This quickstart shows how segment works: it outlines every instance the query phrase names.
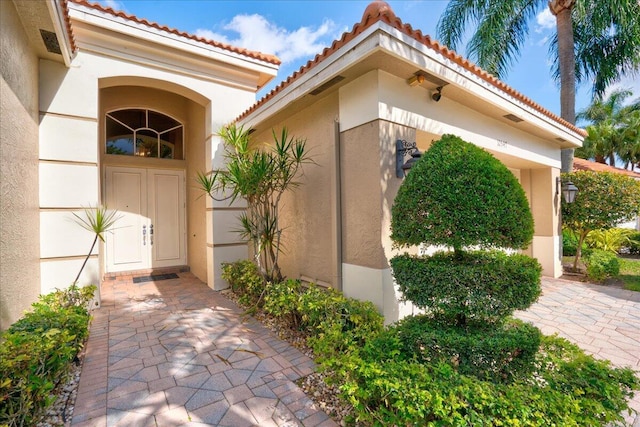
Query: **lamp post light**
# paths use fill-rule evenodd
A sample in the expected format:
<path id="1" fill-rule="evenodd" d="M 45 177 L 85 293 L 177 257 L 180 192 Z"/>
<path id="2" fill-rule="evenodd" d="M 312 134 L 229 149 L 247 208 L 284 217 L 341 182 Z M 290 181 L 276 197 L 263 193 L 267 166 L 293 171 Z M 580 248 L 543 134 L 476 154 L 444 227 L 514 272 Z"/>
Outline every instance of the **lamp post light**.
<path id="1" fill-rule="evenodd" d="M 560 177 L 556 177 L 556 195 L 558 195 L 561 191 L 564 199 L 566 203 L 573 203 L 579 190 L 571 181 L 563 182 Z"/>
<path id="2" fill-rule="evenodd" d="M 404 140 L 396 140 L 396 175 L 399 179 L 405 177 L 408 172 L 416 161 L 421 157 L 422 153 L 418 149 L 415 142 L 408 142 Z M 407 154 L 410 154 L 411 157 L 405 163 L 404 159 Z"/>

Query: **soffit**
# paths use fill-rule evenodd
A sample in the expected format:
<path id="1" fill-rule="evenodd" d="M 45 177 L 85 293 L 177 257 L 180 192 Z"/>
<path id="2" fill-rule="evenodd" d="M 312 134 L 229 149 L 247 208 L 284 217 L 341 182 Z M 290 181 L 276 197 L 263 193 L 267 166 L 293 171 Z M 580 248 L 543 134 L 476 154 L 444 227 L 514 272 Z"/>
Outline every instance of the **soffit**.
<path id="1" fill-rule="evenodd" d="M 60 40 L 60 35 L 56 34 L 56 30 L 49 6 L 46 1 L 18 1 L 14 0 L 13 2 L 30 44 L 39 58 L 60 62 L 64 62 L 62 54 L 48 52 L 40 30 L 55 34 L 58 42 L 61 46 L 64 42 L 64 39 Z"/>

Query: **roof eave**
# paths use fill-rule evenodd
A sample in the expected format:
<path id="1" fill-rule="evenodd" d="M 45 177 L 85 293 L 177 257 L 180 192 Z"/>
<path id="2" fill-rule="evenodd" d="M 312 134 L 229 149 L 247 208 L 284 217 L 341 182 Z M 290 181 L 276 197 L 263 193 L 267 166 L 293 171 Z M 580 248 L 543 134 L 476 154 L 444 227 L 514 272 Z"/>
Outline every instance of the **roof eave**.
<path id="1" fill-rule="evenodd" d="M 383 21 L 377 21 L 327 56 L 315 63 L 309 62 L 306 70 L 297 75 L 295 74 L 268 95 L 252 107 L 239 118 L 240 123 L 255 126 L 287 108 L 293 101 L 308 94 L 319 86 L 339 75 L 355 63 L 378 51 L 383 51 L 402 60 L 413 63 L 415 67 L 434 75 L 469 92 L 470 96 L 475 96 L 494 104 L 500 103 L 519 116 L 525 116 L 529 123 L 546 128 L 555 135 L 555 142 L 559 148 L 576 148 L 582 145 L 583 136 L 574 129 L 568 127 L 494 85 L 489 84 L 486 80 L 454 61 Z"/>
<path id="2" fill-rule="evenodd" d="M 69 67 L 72 59 L 75 52 L 75 48 L 69 24 L 69 16 L 65 1 L 46 0 L 47 10 L 48 8 L 57 39 L 58 39 L 61 53 L 65 66 Z"/>
<path id="3" fill-rule="evenodd" d="M 174 66 L 180 66 L 175 62 L 181 60 L 177 53 L 182 51 L 184 61 L 200 62 L 200 67 L 219 68 L 215 64 L 225 64 L 225 68 L 235 68 L 239 70 L 245 70 L 240 74 L 253 75 L 252 83 L 244 85 L 255 91 L 269 82 L 276 76 L 279 65 L 273 62 L 250 56 L 170 32 L 129 19 L 98 8 L 79 3 L 69 3 L 70 14 L 78 39 L 77 43 L 85 50 L 91 50 L 99 52 L 109 50 L 109 55 L 117 54 L 113 48 L 108 48 L 109 43 L 107 35 L 111 33 L 110 37 L 133 38 L 142 42 L 136 44 L 136 49 L 144 50 L 146 46 L 157 46 L 155 53 L 172 57 L 170 63 Z M 91 27 L 99 30 L 92 32 Z M 122 52 L 125 56 L 131 52 Z"/>

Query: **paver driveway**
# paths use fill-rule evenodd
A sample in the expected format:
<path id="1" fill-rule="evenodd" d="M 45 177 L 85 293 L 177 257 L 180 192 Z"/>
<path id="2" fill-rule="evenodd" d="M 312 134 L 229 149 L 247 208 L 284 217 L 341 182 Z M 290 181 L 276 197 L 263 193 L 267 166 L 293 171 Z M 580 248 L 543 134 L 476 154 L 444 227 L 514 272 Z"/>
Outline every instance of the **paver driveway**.
<path id="1" fill-rule="evenodd" d="M 129 276 L 102 285 L 102 307 L 95 311 L 72 421 L 73 426 L 234 426 L 336 426 L 334 422 L 311 401 L 292 381 L 313 371 L 313 362 L 299 351 L 277 338 L 252 318 L 244 318 L 236 306 L 188 273 L 180 273 L 180 278 L 134 284 Z M 597 357 L 611 360 L 614 365 L 632 367 L 640 372 L 640 293 L 609 287 L 543 278 L 543 295 L 528 311 L 516 313 L 519 318 L 532 322 L 547 334 L 558 333 Z M 628 416 L 629 426 L 640 427 L 640 416 Z M 640 395 L 630 403 L 636 411 L 640 411 Z"/>
<path id="2" fill-rule="evenodd" d="M 614 287 L 582 283 L 558 279 L 542 278 L 542 297 L 525 312 L 516 312 L 517 317 L 530 322 L 540 328 L 543 333 L 550 335 L 556 333 L 576 344 L 588 353 L 600 359 L 608 359 L 616 366 L 633 368 L 640 373 L 640 293 Z M 627 425 L 635 427 L 640 427 L 640 416 L 634 414 L 627 417 Z M 636 394 L 630 405 L 636 412 L 640 412 L 640 395 Z"/>
<path id="3" fill-rule="evenodd" d="M 334 422 L 309 399 L 293 381 L 312 372 L 314 367 L 313 361 L 289 344 L 279 339 L 252 318 L 244 318 L 237 306 L 209 288 L 190 273 L 179 273 L 179 278 L 135 283 L 127 275 L 102 284 L 102 307 L 95 311 L 88 342 L 72 420 L 72 426 L 204 426 L 209 425 L 234 427 L 251 426 L 336 426 Z"/>

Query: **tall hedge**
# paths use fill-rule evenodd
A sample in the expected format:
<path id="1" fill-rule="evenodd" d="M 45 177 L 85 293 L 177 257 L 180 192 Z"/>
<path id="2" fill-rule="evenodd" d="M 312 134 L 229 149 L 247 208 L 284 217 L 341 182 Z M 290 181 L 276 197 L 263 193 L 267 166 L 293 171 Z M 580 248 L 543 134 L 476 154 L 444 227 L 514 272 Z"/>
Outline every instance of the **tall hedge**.
<path id="1" fill-rule="evenodd" d="M 430 245 L 444 245 L 458 250 L 471 246 L 486 248 L 497 247 L 519 249 L 526 248 L 533 238 L 533 220 L 525 194 L 516 177 L 499 161 L 488 152 L 453 135 L 445 135 L 433 144 L 413 167 L 400 188 L 392 208 L 391 237 L 399 246 L 410 246 L 424 243 Z"/>

